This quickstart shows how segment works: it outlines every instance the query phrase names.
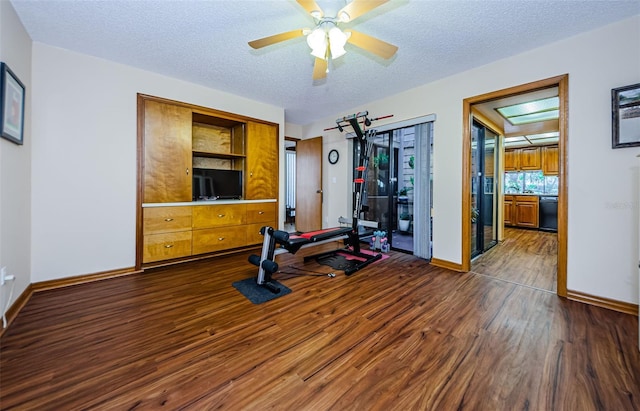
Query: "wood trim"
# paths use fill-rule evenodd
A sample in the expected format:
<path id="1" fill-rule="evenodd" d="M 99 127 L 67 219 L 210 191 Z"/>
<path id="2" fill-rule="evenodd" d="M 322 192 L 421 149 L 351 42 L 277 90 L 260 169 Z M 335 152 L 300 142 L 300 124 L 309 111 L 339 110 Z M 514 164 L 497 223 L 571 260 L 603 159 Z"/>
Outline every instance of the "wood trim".
<path id="1" fill-rule="evenodd" d="M 442 268 L 448 269 L 459 272 L 465 272 L 461 264 L 454 263 L 446 260 L 436 259 L 438 258 L 432 258 L 430 262 L 431 265 Z M 470 270 L 465 270 L 468 271 Z"/>
<path id="2" fill-rule="evenodd" d="M 145 114 L 145 97 L 141 94 L 137 94 L 137 162 L 136 213 L 136 232 L 135 269 L 140 270 L 142 266 L 143 256 L 143 211 L 142 206 L 144 195 L 144 186 L 143 182 L 144 170 L 144 136 Z"/>
<path id="3" fill-rule="evenodd" d="M 563 297 L 567 297 L 567 260 L 568 238 L 568 161 L 568 116 L 569 112 L 568 107 L 569 102 L 568 79 L 568 73 L 560 78 L 558 83 L 560 110 L 559 121 L 558 162 L 559 163 L 558 174 L 559 184 L 560 188 L 558 198 L 558 225 L 557 282 L 557 295 Z"/>
<path id="4" fill-rule="evenodd" d="M 471 107 L 471 111 L 474 119 L 490 130 L 499 135 L 504 136 L 505 134 L 504 129 L 493 122 L 473 107 Z"/>
<path id="5" fill-rule="evenodd" d="M 560 135 L 558 144 L 559 148 L 559 178 L 560 190 L 558 196 L 558 246 L 557 279 L 557 295 L 567 297 L 567 259 L 568 201 L 567 172 L 568 150 L 568 73 L 553 77 L 464 99 L 463 104 L 463 159 L 462 170 L 463 174 L 462 189 L 462 268 L 465 272 L 471 269 L 471 244 L 470 240 L 471 224 L 470 218 L 471 196 L 470 183 L 471 161 L 471 105 L 552 87 L 558 87 L 560 106 L 559 127 Z"/>
<path id="6" fill-rule="evenodd" d="M 276 125 L 277 123 L 228 112 L 215 109 L 174 100 L 154 96 L 138 93 L 138 96 L 144 100 L 150 100 L 183 107 L 191 109 L 193 112 L 206 115 L 243 123 L 250 121 L 263 124 Z"/>
<path id="7" fill-rule="evenodd" d="M 596 296 L 572 290 L 567 290 L 567 298 L 570 300 L 588 304 L 591 305 L 620 312 L 637 316 L 639 315 L 639 308 L 638 304 L 629 303 L 598 296 Z"/>
<path id="8" fill-rule="evenodd" d="M 143 271 L 134 269 L 136 267 L 129 267 L 120 269 L 101 272 L 58 279 L 32 283 L 33 292 L 37 292 L 82 284 L 129 275 L 142 273 Z"/>
<path id="9" fill-rule="evenodd" d="M 0 329 L 0 337 L 4 334 L 18 314 L 30 299 L 34 291 L 31 283 L 27 287 L 20 295 L 9 308 L 6 313 L 7 327 Z"/>
<path id="10" fill-rule="evenodd" d="M 471 183 L 470 179 L 471 167 L 471 134 L 473 118 L 471 114 L 471 100 L 466 98 L 463 102 L 463 142 L 462 149 L 463 153 L 462 164 L 462 214 L 461 218 L 462 224 L 462 259 L 461 270 L 467 272 L 471 270 L 471 218 Z"/>

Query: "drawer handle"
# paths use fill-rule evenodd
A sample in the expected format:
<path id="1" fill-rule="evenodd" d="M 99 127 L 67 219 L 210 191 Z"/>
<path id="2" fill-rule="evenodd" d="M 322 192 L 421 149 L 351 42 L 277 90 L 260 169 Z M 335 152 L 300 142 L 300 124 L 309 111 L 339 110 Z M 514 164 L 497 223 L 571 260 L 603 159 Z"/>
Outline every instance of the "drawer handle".
<path id="1" fill-rule="evenodd" d="M 166 222 L 170 222 L 173 221 L 173 218 L 166 218 L 165 220 Z"/>
<path id="2" fill-rule="evenodd" d="M 225 217 L 225 215 L 223 214 L 218 214 L 218 217 L 221 218 Z"/>
<path id="3" fill-rule="evenodd" d="M 264 211 L 259 211 L 258 214 L 260 215 L 264 214 Z"/>
<path id="4" fill-rule="evenodd" d="M 175 245 L 171 244 L 168 244 L 163 247 L 167 248 L 171 248 Z"/>
<path id="5" fill-rule="evenodd" d="M 219 241 L 223 241 L 224 239 L 224 237 L 219 237 L 218 239 Z"/>

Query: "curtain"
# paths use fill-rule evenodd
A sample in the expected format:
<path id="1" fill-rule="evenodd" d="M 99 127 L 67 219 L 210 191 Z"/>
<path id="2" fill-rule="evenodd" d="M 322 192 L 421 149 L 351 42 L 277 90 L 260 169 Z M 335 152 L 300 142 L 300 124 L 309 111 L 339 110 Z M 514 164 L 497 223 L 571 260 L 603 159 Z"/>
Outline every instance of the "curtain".
<path id="1" fill-rule="evenodd" d="M 286 171 L 285 202 L 287 208 L 295 209 L 296 189 L 296 155 L 295 151 L 286 151 L 285 163 Z"/>
<path id="2" fill-rule="evenodd" d="M 414 190 L 414 201 L 413 205 L 414 225 L 413 235 L 414 237 L 414 255 L 427 259 L 431 259 L 431 180 L 431 160 L 430 156 L 433 124 L 433 122 L 427 122 L 415 126 L 415 155 Z"/>

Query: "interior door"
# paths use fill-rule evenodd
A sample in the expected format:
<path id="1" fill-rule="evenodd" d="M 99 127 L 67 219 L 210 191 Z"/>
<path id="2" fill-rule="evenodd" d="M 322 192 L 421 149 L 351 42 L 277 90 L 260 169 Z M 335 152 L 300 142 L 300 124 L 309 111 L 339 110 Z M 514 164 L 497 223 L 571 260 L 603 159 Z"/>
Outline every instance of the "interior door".
<path id="1" fill-rule="evenodd" d="M 322 136 L 304 140 L 299 140 L 296 145 L 297 166 L 296 169 L 296 230 L 302 232 L 314 231 L 322 229 L 322 202 L 323 198 L 322 189 Z"/>

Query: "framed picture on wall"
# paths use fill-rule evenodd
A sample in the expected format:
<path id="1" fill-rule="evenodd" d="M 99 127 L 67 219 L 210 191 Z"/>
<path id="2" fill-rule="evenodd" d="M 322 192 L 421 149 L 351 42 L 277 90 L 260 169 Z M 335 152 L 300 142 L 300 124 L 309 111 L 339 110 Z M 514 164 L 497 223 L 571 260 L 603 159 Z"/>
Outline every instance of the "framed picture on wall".
<path id="1" fill-rule="evenodd" d="M 612 89 L 612 148 L 619 148 L 640 146 L 640 83 L 628 86 Z"/>
<path id="2" fill-rule="evenodd" d="M 21 145 L 23 144 L 24 126 L 25 87 L 15 74 L 9 68 L 6 63 L 1 63 L 0 72 L 0 83 L 1 87 L 0 94 L 0 128 L 2 137 L 15 143 Z"/>

